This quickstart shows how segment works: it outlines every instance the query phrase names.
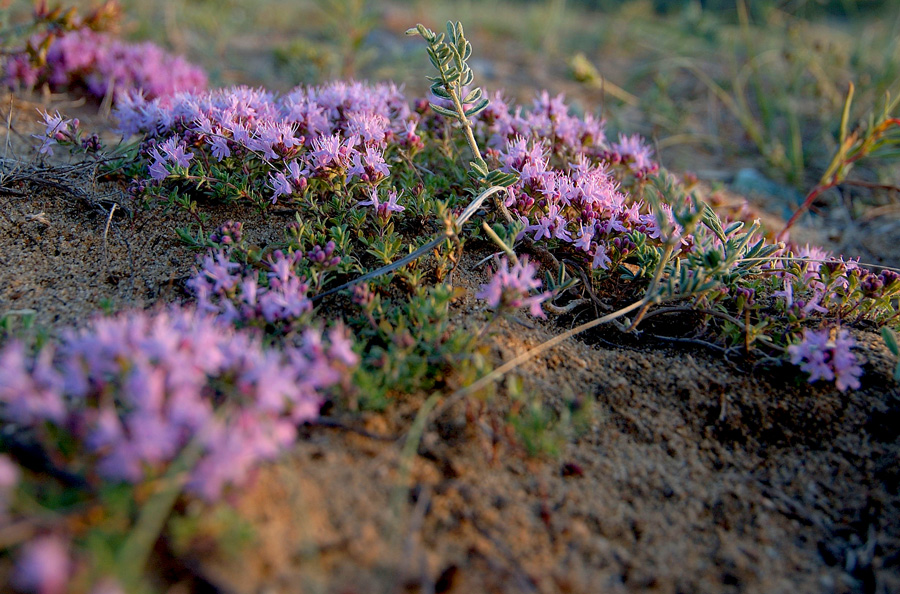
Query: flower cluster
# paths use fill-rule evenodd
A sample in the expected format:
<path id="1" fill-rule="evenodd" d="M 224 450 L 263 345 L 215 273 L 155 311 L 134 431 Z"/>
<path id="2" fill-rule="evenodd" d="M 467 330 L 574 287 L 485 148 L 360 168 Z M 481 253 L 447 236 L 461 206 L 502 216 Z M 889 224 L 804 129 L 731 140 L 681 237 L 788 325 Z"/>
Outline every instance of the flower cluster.
<path id="1" fill-rule="evenodd" d="M 331 244 L 324 249 L 317 245 L 309 253 L 297 252 L 286 254 L 278 250 L 265 263 L 268 270 L 261 284 L 258 271 L 245 272 L 240 264 L 231 260 L 228 251 L 220 249 L 212 250 L 206 255 L 187 283 L 188 289 L 196 299 L 198 310 L 217 316 L 222 322 L 247 324 L 253 321 L 262 321 L 269 324 L 280 322 L 291 324 L 312 309 L 312 303 L 308 296 L 309 286 L 305 279 L 297 275 L 297 266 L 302 260 L 307 259 L 317 264 L 336 265 L 341 259 L 333 254 L 335 245 Z"/>
<path id="2" fill-rule="evenodd" d="M 325 341 L 320 331 L 307 327 L 298 345 L 287 348 L 284 353 L 264 348 L 252 334 L 235 330 L 191 309 L 174 308 L 153 315 L 133 312 L 119 317 L 97 319 L 90 330 L 69 333 L 55 354 L 49 347 L 30 358 L 21 343 L 12 342 L 0 351 L 0 417 L 16 425 L 40 429 L 48 425 L 68 433 L 83 446 L 85 453 L 96 458 L 98 475 L 111 480 L 136 482 L 158 474 L 187 447 L 199 447 L 203 455 L 189 478 L 188 490 L 205 498 L 216 499 L 227 485 L 243 483 L 256 463 L 275 457 L 295 440 L 297 424 L 316 417 L 325 391 L 342 380 L 357 359 L 342 328 L 333 327 Z"/>
<path id="3" fill-rule="evenodd" d="M 527 306 L 531 314 L 542 318 L 546 317 L 540 305 L 553 295 L 549 292 L 543 292 L 535 295 L 531 295 L 532 290 L 540 289 L 542 282 L 534 276 L 538 269 L 523 257 L 511 267 L 509 261 L 505 256 L 498 260 L 498 266 L 489 283 L 482 286 L 481 291 L 475 296 L 487 301 L 490 307 L 500 312 L 516 310 Z"/>
<path id="4" fill-rule="evenodd" d="M 624 263 L 640 264 L 645 255 L 654 267 L 656 250 L 667 242 L 679 245 L 675 257 L 682 259 L 686 284 L 691 284 L 691 268 L 702 267 L 718 275 L 718 280 L 733 285 L 722 289 L 722 295 L 731 294 L 734 305 L 751 308 L 760 316 L 764 307 L 772 304 L 794 331 L 811 316 L 869 320 L 881 325 L 897 318 L 896 298 L 900 293 L 900 277 L 888 270 L 875 274 L 854 262 L 835 257 L 819 247 L 788 245 L 768 254 L 774 259 L 757 267 L 751 262 L 734 277 L 736 262 L 728 269 L 721 266 L 731 253 L 765 245 L 757 231 L 741 240 L 741 224 L 726 221 L 727 231 L 700 224 L 687 233 L 675 215 L 676 210 L 697 208 L 691 197 L 668 191 L 663 201 L 651 204 L 637 199 L 629 192 L 658 170 L 650 148 L 636 136 L 620 135 L 615 143 L 606 139 L 602 122 L 588 116 L 581 118 L 571 115 L 562 98 L 542 93 L 528 110 L 510 108 L 499 94 L 476 121 L 477 131 L 490 148 L 488 155 L 502 171 L 518 175 L 518 181 L 507 189 L 505 204 L 534 241 L 548 241 L 552 248 L 580 258 L 594 268 L 610 273 Z M 750 271 L 763 274 L 766 294 L 775 297 L 774 301 L 760 301 L 748 281 Z M 853 386 L 849 378 L 840 385 Z"/>
<path id="5" fill-rule="evenodd" d="M 39 594 L 65 594 L 71 575 L 72 563 L 69 552 L 69 548 L 61 537 L 54 535 L 45 535 L 34 539 L 26 544 L 18 557 L 12 581 L 14 586 L 22 592 L 33 592 Z"/>
<path id="6" fill-rule="evenodd" d="M 38 151 L 43 155 L 53 155 L 53 146 L 61 142 L 74 142 L 78 139 L 79 127 L 79 119 L 64 119 L 58 111 L 51 115 L 49 112 L 43 112 L 42 116 L 44 120 L 45 129 L 42 134 L 32 136 L 41 141 Z"/>
<path id="7" fill-rule="evenodd" d="M 603 122 L 589 114 L 582 118 L 571 115 L 562 95 L 552 97 L 545 91 L 534 100 L 531 110 L 511 109 L 498 92 L 478 119 L 476 127 L 491 149 L 489 153 L 504 172 L 518 174 L 518 181 L 507 189 L 506 207 L 525 224 L 525 233 L 533 233 L 534 240 L 546 239 L 570 246 L 588 260 L 593 268 L 611 269 L 614 253 L 624 258 L 633 246 L 626 240 L 629 233 L 636 231 L 658 240 L 662 233 L 656 216 L 643 203 L 634 201 L 620 186 L 623 178 L 640 179 L 658 170 L 658 166 L 651 158 L 653 151 L 636 136 L 621 136 L 618 143 L 607 142 Z"/>
<path id="8" fill-rule="evenodd" d="M 80 89 L 97 98 L 111 97 L 117 99 L 127 93 L 138 92 L 149 98 L 170 96 L 178 92 L 202 89 L 207 86 L 207 78 L 203 70 L 180 57 L 168 53 L 153 43 L 126 43 L 108 33 L 95 31 L 88 28 L 80 28 L 47 38 L 52 33 L 44 32 L 35 34 L 27 43 L 27 47 L 8 55 L 2 65 L 6 86 L 32 88 L 39 84 L 48 83 L 53 90 L 67 90 Z M 49 42 L 43 61 L 35 57 L 44 55 L 39 48 Z"/>
<path id="9" fill-rule="evenodd" d="M 359 83 L 334 82 L 321 87 L 299 88 L 284 96 L 242 87 L 199 93 L 183 93 L 167 99 L 152 99 L 133 94 L 120 100 L 114 112 L 124 135 L 143 134 L 159 145 L 169 142 L 202 152 L 221 170 L 238 164 L 256 180 L 259 191 L 266 194 L 271 202 L 302 194 L 313 179 L 332 184 L 360 183 L 372 188 L 391 174 L 385 155 L 393 146 L 415 151 L 421 142 L 415 131 L 420 116 L 411 110 L 402 93 L 392 83 L 370 86 Z M 151 142 L 146 150 L 156 169 L 149 173 L 160 182 L 175 163 L 171 154 L 158 159 Z"/>
<path id="10" fill-rule="evenodd" d="M 813 383 L 819 380 L 834 381 L 839 390 L 845 391 L 849 388 L 859 389 L 860 383 L 859 378 L 862 374 L 862 369 L 857 362 L 856 356 L 851 350 L 855 342 L 846 329 L 824 328 L 816 331 L 805 329 L 800 341 L 788 347 L 792 365 L 798 365 L 805 372 L 809 374 L 809 382 Z"/>
<path id="11" fill-rule="evenodd" d="M 788 246 L 779 252 L 780 259 L 767 266 L 779 288 L 771 293 L 777 300 L 778 305 L 792 320 L 801 321 L 811 316 L 834 314 L 841 319 L 853 316 L 858 320 L 867 320 L 883 323 L 894 317 L 897 311 L 892 302 L 900 292 L 900 275 L 886 269 L 877 274 L 861 266 L 855 261 L 835 257 L 826 250 L 808 245 L 803 247 Z"/>

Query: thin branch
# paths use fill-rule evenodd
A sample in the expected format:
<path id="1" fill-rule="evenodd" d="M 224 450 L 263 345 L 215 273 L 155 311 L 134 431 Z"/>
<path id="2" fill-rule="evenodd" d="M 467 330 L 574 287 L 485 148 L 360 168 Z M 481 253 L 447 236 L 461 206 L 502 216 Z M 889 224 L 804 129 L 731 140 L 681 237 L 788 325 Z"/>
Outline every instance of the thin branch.
<path id="1" fill-rule="evenodd" d="M 694 308 L 676 306 L 672 307 L 661 308 L 648 313 L 642 318 L 645 320 L 657 315 L 672 313 L 698 313 L 712 316 L 727 320 L 739 326 L 743 326 L 744 322 L 726 313 L 702 308 Z"/>
<path id="2" fill-rule="evenodd" d="M 554 347 L 569 338 L 588 330 L 621 317 L 645 305 L 645 300 L 643 299 L 614 312 L 581 325 L 573 329 L 558 335 L 536 347 L 516 357 L 469 385 L 458 390 L 446 398 L 444 402 L 434 410 L 433 418 L 438 418 L 459 400 L 486 387 L 523 363 Z"/>

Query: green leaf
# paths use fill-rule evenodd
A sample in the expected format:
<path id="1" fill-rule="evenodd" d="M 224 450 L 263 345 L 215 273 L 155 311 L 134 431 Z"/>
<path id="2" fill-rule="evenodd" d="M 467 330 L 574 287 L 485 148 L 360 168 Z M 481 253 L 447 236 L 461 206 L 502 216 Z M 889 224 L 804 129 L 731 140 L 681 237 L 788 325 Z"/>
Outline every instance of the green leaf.
<path id="1" fill-rule="evenodd" d="M 437 113 L 445 116 L 450 117 L 457 119 L 459 118 L 459 114 L 455 111 L 442 107 L 433 103 L 430 103 L 430 107 Z"/>
<path id="2" fill-rule="evenodd" d="M 849 116 L 855 88 L 852 82 L 849 85 L 847 97 L 843 107 L 839 133 L 839 145 L 842 145 L 846 139 L 848 134 L 848 126 Z"/>
<path id="3" fill-rule="evenodd" d="M 489 104 L 489 100 L 486 98 L 482 98 L 475 106 L 465 111 L 465 115 L 468 117 L 476 115 L 485 109 Z"/>
<path id="4" fill-rule="evenodd" d="M 160 483 L 160 488 L 152 494 L 142 506 L 139 512 L 134 526 L 119 551 L 117 559 L 124 584 L 132 592 L 140 582 L 142 574 L 154 546 L 161 534 L 166 521 L 183 487 L 183 476 L 197 464 L 203 452 L 199 439 L 195 438 L 186 446 L 171 464 Z"/>
<path id="5" fill-rule="evenodd" d="M 477 101 L 482 98 L 483 94 L 481 87 L 477 87 L 466 95 L 462 102 L 464 104 L 468 104 L 473 103 Z"/>
<path id="6" fill-rule="evenodd" d="M 727 236 L 739 230 L 744 226 L 744 222 L 740 221 L 736 221 L 726 226 L 723 233 Z"/>
<path id="7" fill-rule="evenodd" d="M 497 186 L 508 187 L 514 184 L 518 181 L 518 175 L 514 173 L 508 173 L 497 170 L 493 170 L 486 177 L 486 181 L 488 185 Z"/>
<path id="8" fill-rule="evenodd" d="M 703 202 L 703 223 L 714 232 L 717 237 L 723 242 L 727 241 L 726 235 L 720 221 L 718 216 L 712 208 L 707 204 Z"/>
<path id="9" fill-rule="evenodd" d="M 900 356 L 900 346 L 897 341 L 897 336 L 891 328 L 885 326 L 881 328 L 881 334 L 886 345 L 891 352 L 896 356 Z"/>
<path id="10" fill-rule="evenodd" d="M 471 169 L 479 175 L 483 177 L 488 175 L 488 170 L 481 165 L 475 162 L 470 162 L 469 164 Z"/>
<path id="11" fill-rule="evenodd" d="M 442 84 L 435 83 L 431 85 L 431 92 L 436 96 L 448 100 L 452 100 L 452 96 L 447 92 Z"/>

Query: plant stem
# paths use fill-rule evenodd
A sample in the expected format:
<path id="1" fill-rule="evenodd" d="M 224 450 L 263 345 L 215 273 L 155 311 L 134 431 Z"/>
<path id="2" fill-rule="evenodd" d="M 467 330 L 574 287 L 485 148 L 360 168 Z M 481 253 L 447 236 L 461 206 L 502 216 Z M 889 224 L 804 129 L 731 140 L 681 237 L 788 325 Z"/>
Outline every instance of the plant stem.
<path id="1" fill-rule="evenodd" d="M 519 261 L 517 256 L 513 250 L 501 239 L 487 223 L 486 221 L 482 221 L 482 226 L 485 231 L 494 242 L 507 254 L 514 265 L 518 265 Z"/>
<path id="2" fill-rule="evenodd" d="M 481 167 L 486 169 L 487 165 L 482 156 L 480 150 L 474 137 L 473 127 L 471 122 L 466 115 L 464 107 L 455 88 L 445 82 L 445 88 L 451 97 L 458 114 L 460 122 L 463 126 L 467 142 L 473 154 L 475 162 Z"/>

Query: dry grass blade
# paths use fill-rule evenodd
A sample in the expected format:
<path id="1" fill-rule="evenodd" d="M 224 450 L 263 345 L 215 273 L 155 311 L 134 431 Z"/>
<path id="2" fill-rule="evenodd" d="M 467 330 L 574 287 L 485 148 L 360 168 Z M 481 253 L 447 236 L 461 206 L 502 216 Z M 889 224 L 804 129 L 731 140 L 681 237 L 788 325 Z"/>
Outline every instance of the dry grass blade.
<path id="1" fill-rule="evenodd" d="M 564 333 L 560 334 L 536 347 L 519 355 L 468 386 L 458 390 L 446 398 L 439 406 L 435 407 L 434 412 L 430 416 L 434 419 L 438 418 L 457 402 L 470 395 L 484 388 L 527 361 L 543 353 L 570 338 L 576 335 L 598 326 L 612 321 L 626 315 L 632 311 L 645 305 L 645 300 L 643 299 L 607 315 L 585 323 Z"/>

